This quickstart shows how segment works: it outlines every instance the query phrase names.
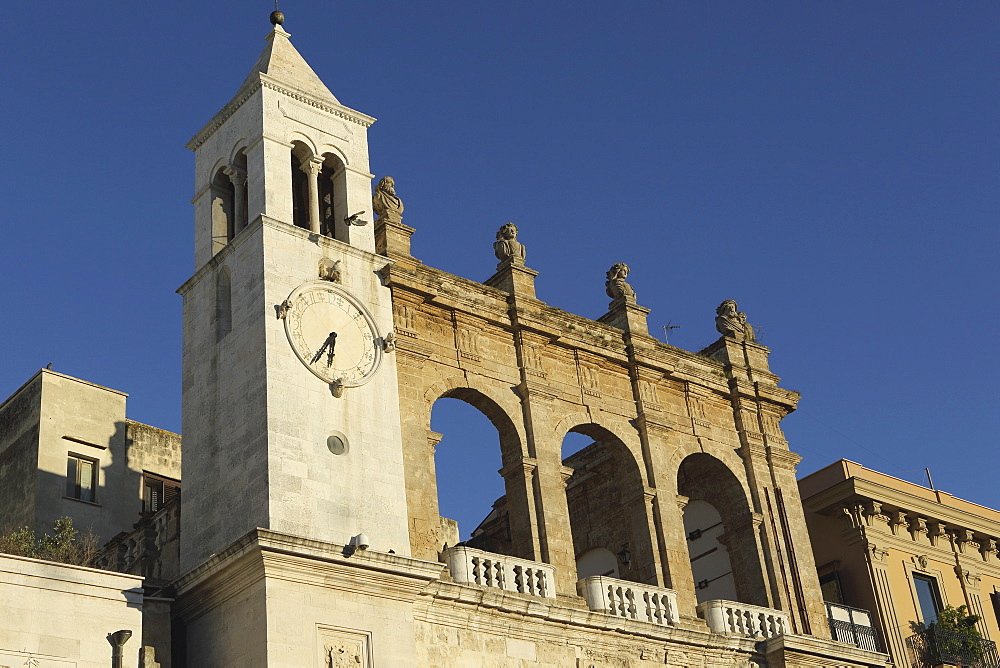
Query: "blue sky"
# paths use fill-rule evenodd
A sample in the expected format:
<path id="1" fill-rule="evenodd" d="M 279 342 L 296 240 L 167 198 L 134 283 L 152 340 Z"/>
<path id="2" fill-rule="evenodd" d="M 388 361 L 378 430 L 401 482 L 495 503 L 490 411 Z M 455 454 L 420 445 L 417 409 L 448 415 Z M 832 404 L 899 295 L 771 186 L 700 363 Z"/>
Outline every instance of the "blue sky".
<path id="1" fill-rule="evenodd" d="M 351 3 L 282 1 L 293 43 L 344 104 L 379 118 L 370 131 L 372 171 L 394 176 L 415 233 L 412 252 L 427 264 L 480 281 L 493 273 L 492 235 L 507 220 L 518 223 L 542 301 L 595 319 L 605 311 L 604 272 L 614 261 L 627 261 L 640 303 L 650 308 L 650 330 L 673 322 L 670 343 L 695 351 L 714 341 L 713 308 L 725 298 L 736 298 L 772 350 L 772 369 L 804 398 L 783 426 L 805 474 L 843 456 L 905 479 L 922 481 L 926 465 L 939 488 L 996 508 L 998 361 L 992 345 L 1000 326 L 996 301 L 998 236 L 1000 4 L 989 2 L 745 2 Z M 9 22 L 3 84 L 0 190 L 4 204 L 0 291 L 7 308 L 0 393 L 6 396 L 43 365 L 128 392 L 130 418 L 180 430 L 180 297 L 173 292 L 193 270 L 193 157 L 183 146 L 234 93 L 265 43 L 269 3 L 244 2 L 28 3 Z M 472 506 L 469 517 L 483 515 L 501 486 L 495 438 L 475 414 L 443 404 L 435 409 L 434 427 L 446 432 L 438 468 L 481 472 L 466 491 L 450 473 L 443 507 Z"/>

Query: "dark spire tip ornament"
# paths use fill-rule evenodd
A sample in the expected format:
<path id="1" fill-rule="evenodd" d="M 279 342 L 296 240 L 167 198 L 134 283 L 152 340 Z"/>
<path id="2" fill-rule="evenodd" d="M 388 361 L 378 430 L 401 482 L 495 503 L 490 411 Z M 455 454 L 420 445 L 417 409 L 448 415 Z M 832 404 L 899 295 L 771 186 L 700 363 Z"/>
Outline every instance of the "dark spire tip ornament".
<path id="1" fill-rule="evenodd" d="M 270 21 L 272 25 L 277 26 L 282 25 L 285 19 L 284 14 L 278 10 L 271 12 L 270 17 Z"/>

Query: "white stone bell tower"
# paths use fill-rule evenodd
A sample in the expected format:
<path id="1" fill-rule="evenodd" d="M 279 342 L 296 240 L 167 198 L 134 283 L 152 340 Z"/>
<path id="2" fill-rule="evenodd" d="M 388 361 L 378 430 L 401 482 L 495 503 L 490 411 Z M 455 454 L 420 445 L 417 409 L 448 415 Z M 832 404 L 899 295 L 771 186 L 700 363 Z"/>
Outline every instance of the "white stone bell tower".
<path id="1" fill-rule="evenodd" d="M 375 119 L 342 106 L 291 44 L 279 21 L 267 38 L 267 46 L 234 97 L 187 145 L 196 155 L 195 198 L 195 273 L 178 291 L 184 296 L 183 385 L 182 572 L 195 568 L 257 527 L 303 538 L 345 544 L 362 532 L 369 537 L 371 550 L 407 555 L 409 550 L 390 292 L 378 273 L 390 261 L 375 253 L 367 131 Z"/>

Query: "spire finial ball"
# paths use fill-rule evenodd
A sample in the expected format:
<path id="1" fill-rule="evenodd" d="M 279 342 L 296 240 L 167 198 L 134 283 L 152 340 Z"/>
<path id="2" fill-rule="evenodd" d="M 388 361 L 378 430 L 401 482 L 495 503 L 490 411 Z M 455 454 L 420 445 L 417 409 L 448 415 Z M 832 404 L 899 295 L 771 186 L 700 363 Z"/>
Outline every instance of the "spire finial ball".
<path id="1" fill-rule="evenodd" d="M 275 10 L 270 15 L 270 21 L 272 25 L 277 26 L 282 25 L 285 19 L 284 15 L 282 12 Z"/>

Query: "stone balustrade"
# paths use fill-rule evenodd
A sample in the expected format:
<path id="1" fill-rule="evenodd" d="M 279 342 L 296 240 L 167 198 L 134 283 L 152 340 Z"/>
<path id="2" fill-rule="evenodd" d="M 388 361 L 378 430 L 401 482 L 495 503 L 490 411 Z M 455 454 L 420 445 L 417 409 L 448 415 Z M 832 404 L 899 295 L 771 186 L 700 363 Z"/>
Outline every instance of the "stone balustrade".
<path id="1" fill-rule="evenodd" d="M 472 584 L 540 597 L 555 598 L 554 568 L 548 564 L 487 552 L 464 546 L 457 546 L 443 551 L 443 558 L 455 582 Z"/>
<path id="2" fill-rule="evenodd" d="M 724 600 L 710 600 L 697 605 L 697 612 L 707 623 L 712 632 L 729 635 L 738 635 L 751 638 L 767 639 L 788 633 L 790 626 L 788 614 L 782 611 Z"/>
<path id="3" fill-rule="evenodd" d="M 578 593 L 585 598 L 590 610 L 605 613 L 613 616 L 641 621 L 664 626 L 674 626 L 678 620 L 677 593 L 673 590 L 602 576 L 592 576 L 580 580 L 577 585 Z"/>

